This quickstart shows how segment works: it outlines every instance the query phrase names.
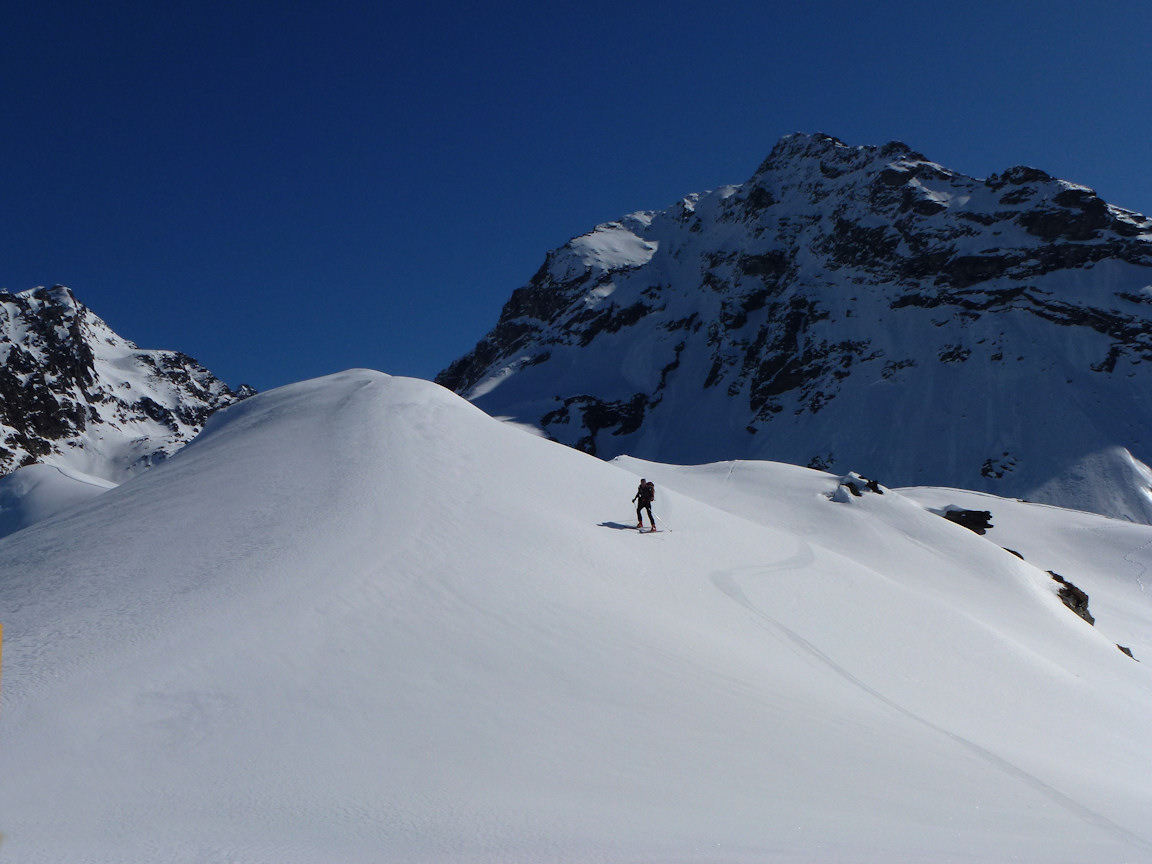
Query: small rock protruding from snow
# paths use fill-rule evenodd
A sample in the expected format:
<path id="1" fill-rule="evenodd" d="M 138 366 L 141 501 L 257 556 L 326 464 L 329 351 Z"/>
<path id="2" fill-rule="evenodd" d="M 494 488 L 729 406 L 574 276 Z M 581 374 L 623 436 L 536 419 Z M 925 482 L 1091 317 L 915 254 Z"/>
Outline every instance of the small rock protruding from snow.
<path id="1" fill-rule="evenodd" d="M 940 513 L 944 518 L 962 526 L 980 535 L 984 535 L 988 529 L 994 527 L 992 523 L 992 515 L 990 511 L 982 510 L 973 510 L 956 507 L 951 507 Z"/>
<path id="2" fill-rule="evenodd" d="M 853 497 L 860 498 L 867 492 L 883 495 L 884 491 L 877 481 L 865 478 L 853 471 L 841 478 L 836 490 L 832 495 L 830 499 L 838 503 L 849 503 Z"/>
<path id="3" fill-rule="evenodd" d="M 1066 606 L 1090 624 L 1095 625 L 1095 619 L 1088 610 L 1089 597 L 1087 593 L 1067 580 L 1059 574 L 1051 570 L 1047 571 L 1054 581 L 1061 586 L 1057 593 Z"/>

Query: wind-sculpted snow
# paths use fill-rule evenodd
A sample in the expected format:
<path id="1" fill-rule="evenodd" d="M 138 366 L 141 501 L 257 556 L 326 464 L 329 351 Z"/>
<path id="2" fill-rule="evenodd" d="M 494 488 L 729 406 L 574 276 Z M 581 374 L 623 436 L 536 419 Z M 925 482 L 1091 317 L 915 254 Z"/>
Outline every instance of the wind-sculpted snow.
<path id="1" fill-rule="evenodd" d="M 556 440 L 608 459 L 621 454 L 684 464 L 739 458 L 770 459 L 832 470 L 859 470 L 892 484 L 933 484 L 982 490 L 1152 522 L 1147 464 L 1152 458 L 1145 432 L 1152 421 L 1145 399 L 1152 359 L 1152 220 L 1109 205 L 1087 188 L 1020 166 L 980 181 L 951 171 L 896 141 L 882 147 L 851 147 L 826 135 L 797 135 L 784 138 L 748 181 L 602 226 L 550 253 L 537 275 L 513 293 L 492 331 L 436 379 L 491 413 L 536 425 Z M 1081 481 L 1086 464 L 1108 477 L 1099 484 Z"/>
<path id="2" fill-rule="evenodd" d="M 1124 562 L 1152 563 L 1152 528 L 1076 521 L 1073 535 L 1061 534 L 1060 510 L 1013 511 L 1016 545 L 1063 536 L 1061 560 L 1023 560 L 903 495 L 881 487 L 840 496 L 840 477 L 793 466 L 747 462 L 685 468 L 626 460 L 610 464 L 495 421 L 448 391 L 426 382 L 355 371 L 262 394 L 218 412 L 195 442 L 155 468 L 75 508 L 0 540 L 0 583 L 5 643 L 0 715 L 0 856 L 16 862 L 740 861 L 745 862 L 1152 861 L 1148 669 L 1115 648 L 1126 622 L 1105 603 L 1093 628 L 1063 606 L 1043 568 L 1061 565 L 1070 581 L 1126 592 Z M 660 534 L 636 534 L 630 500 L 641 475 L 656 480 Z M 1073 554 L 1082 533 L 1092 554 Z"/>

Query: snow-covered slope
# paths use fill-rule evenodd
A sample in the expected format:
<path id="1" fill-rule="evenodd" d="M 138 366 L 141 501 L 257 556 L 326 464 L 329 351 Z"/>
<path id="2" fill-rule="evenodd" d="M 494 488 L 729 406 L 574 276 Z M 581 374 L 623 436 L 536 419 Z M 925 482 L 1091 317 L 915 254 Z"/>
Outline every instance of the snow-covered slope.
<path id="1" fill-rule="evenodd" d="M 943 485 L 1027 498 L 1151 523 L 1152 410 L 1143 395 L 1152 383 L 1152 220 L 1106 204 L 1089 189 L 1022 166 L 981 181 L 955 173 L 896 142 L 882 147 L 852 147 L 820 134 L 783 138 L 748 182 L 689 197 L 663 211 L 638 213 L 598 228 L 549 253 L 541 270 L 509 299 L 494 330 L 436 379 L 492 414 L 535 424 L 557 440 L 609 459 L 622 453 L 681 465 L 750 457 L 866 474 L 892 485 Z"/>
<path id="2" fill-rule="evenodd" d="M 1060 575 L 1088 594 L 1090 610 L 1097 628 L 1147 662 L 1152 658 L 1152 549 L 1152 540 L 1146 527 L 1099 516 L 961 490 L 927 488 L 901 490 L 902 494 L 936 513 L 958 508 L 989 513 L 991 523 L 985 535 L 989 541 L 1014 551 L 1039 568 Z"/>
<path id="3" fill-rule="evenodd" d="M 0 538 L 85 502 L 115 486 L 112 482 L 80 473 L 70 469 L 50 465 L 32 464 L 0 478 Z"/>
<path id="4" fill-rule="evenodd" d="M 234 392 L 188 356 L 172 351 L 142 350 L 115 333 L 62 285 L 14 294 L 0 293 L 0 476 L 32 463 L 55 466 L 67 475 L 78 473 L 116 482 L 176 451 L 196 435 L 211 412 L 252 392 L 246 386 Z"/>
<path id="5" fill-rule="evenodd" d="M 610 464 L 502 424 L 431 383 L 355 371 L 259 395 L 218 412 L 198 439 L 167 461 L 72 511 L 0 540 L 0 578 L 5 644 L 0 716 L 0 822 L 4 862 L 370 862 L 727 861 L 756 862 L 1152 862 L 1152 747 L 1146 733 L 1152 698 L 1149 668 L 1121 654 L 1103 619 L 1093 628 L 1062 605 L 1046 572 L 894 492 L 846 495 L 835 476 L 790 466 L 743 462 L 686 469 L 632 462 Z M 1102 580 L 1129 578 L 1107 562 L 1148 562 L 1152 528 L 1129 525 L 1114 547 L 1091 534 Z M 658 480 L 656 511 L 670 530 L 644 536 L 633 531 L 630 499 L 641 472 Z"/>

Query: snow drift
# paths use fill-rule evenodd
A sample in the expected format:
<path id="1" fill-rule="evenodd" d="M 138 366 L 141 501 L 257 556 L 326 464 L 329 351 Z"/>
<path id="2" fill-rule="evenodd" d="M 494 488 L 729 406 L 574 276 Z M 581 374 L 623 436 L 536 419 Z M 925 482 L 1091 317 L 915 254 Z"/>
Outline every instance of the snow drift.
<path id="1" fill-rule="evenodd" d="M 766 462 L 683 468 L 622 460 L 609 464 L 495 421 L 448 391 L 426 382 L 355 371 L 258 395 L 215 414 L 200 437 L 168 461 L 80 506 L 0 540 L 0 582 L 5 642 L 0 728 L 0 827 L 5 862 L 730 861 L 1152 861 L 1152 749 L 1146 733 L 1152 693 L 1147 667 L 1121 654 L 1109 629 L 1131 624 L 1103 613 L 1093 628 L 1063 607 L 1046 572 L 893 491 L 837 499 L 838 477 Z M 1149 607 L 1130 575 L 1152 562 L 1152 528 L 1129 525 L 1109 543 L 1105 519 L 1083 532 L 1095 551 L 1063 559 L 1091 563 L 1091 578 Z M 657 481 L 656 511 L 672 530 L 638 536 L 628 501 L 641 474 Z M 1063 510 L 1041 525 L 1021 511 L 1012 529 L 1041 547 Z"/>

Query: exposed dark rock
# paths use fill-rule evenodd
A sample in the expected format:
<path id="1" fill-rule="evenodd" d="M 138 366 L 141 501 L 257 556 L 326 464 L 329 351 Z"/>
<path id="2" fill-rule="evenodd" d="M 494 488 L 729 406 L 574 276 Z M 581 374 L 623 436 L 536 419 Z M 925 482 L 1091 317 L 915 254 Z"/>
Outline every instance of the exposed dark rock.
<path id="1" fill-rule="evenodd" d="M 577 442 L 577 448 L 592 455 L 597 455 L 597 433 L 604 429 L 611 429 L 613 435 L 625 435 L 638 429 L 643 420 L 649 401 L 647 395 L 637 393 L 628 401 L 606 402 L 591 396 L 583 395 L 566 399 L 562 407 L 546 414 L 541 420 L 544 429 L 549 430 L 552 426 L 570 424 L 573 410 L 577 412 L 582 428 L 587 431 Z"/>
<path id="2" fill-rule="evenodd" d="M 1058 582 L 1061 586 L 1057 594 L 1065 605 L 1090 624 L 1094 624 L 1094 617 L 1089 613 L 1088 608 L 1089 597 L 1085 592 L 1058 574 L 1052 571 L 1047 571 L 1054 581 Z"/>
<path id="3" fill-rule="evenodd" d="M 1007 475 L 1016 467 L 1017 461 L 1011 454 L 1006 451 L 999 456 L 992 458 L 986 459 L 983 464 L 980 472 L 982 476 L 994 479 L 1000 479 Z"/>
<path id="4" fill-rule="evenodd" d="M 1106 204 L 1091 191 L 1079 189 L 1068 189 L 1057 194 L 1052 201 L 1059 209 L 1049 209 L 1032 211 L 1021 214 L 1017 220 L 1028 232 L 1047 240 L 1062 238 L 1075 241 L 1093 240 L 1103 230 L 1111 226 L 1113 219 Z"/>
<path id="5" fill-rule="evenodd" d="M 886 379 L 894 378 L 901 370 L 914 367 L 918 364 L 913 358 L 908 358 L 900 361 L 886 361 L 882 371 L 882 377 Z"/>
<path id="6" fill-rule="evenodd" d="M 66 287 L 58 286 L 13 294 L 0 292 L 0 350 L 4 359 L 0 369 L 0 454 L 0 475 L 39 461 L 65 464 L 91 443 L 90 430 L 100 426 L 100 437 L 107 441 L 122 440 L 121 449 L 142 465 L 151 464 L 187 443 L 216 409 L 255 393 L 246 386 L 233 391 L 188 356 L 178 352 L 140 350 L 111 331 L 106 324 L 84 307 Z M 118 476 L 131 465 L 108 466 L 104 473 Z M 79 461 L 90 472 L 99 459 L 91 455 Z M 98 362 L 100 351 L 115 359 Z"/>
<path id="7" fill-rule="evenodd" d="M 759 277 L 768 282 L 777 282 L 789 271 L 793 263 L 790 256 L 781 250 L 757 255 L 747 255 L 740 257 L 739 266 L 744 275 Z"/>
<path id="8" fill-rule="evenodd" d="M 1001 277 L 1019 262 L 1012 258 L 989 255 L 962 255 L 954 258 L 940 268 L 941 275 L 956 289 L 962 289 Z"/>
<path id="9" fill-rule="evenodd" d="M 842 490 L 846 492 L 853 497 L 860 498 L 864 497 L 864 493 L 868 492 L 883 495 L 884 491 L 877 481 L 865 478 L 855 473 L 851 473 L 840 478 L 840 482 L 836 492 L 832 496 L 833 501 L 844 501 Z M 816 467 L 810 464 L 809 467 Z"/>
<path id="10" fill-rule="evenodd" d="M 941 350 L 938 356 L 940 361 L 945 363 L 964 362 L 969 358 L 972 350 L 960 345 L 948 345 Z"/>
<path id="11" fill-rule="evenodd" d="M 841 266 L 870 267 L 893 256 L 902 238 L 886 225 L 865 227 L 843 219 L 838 219 L 835 224 L 835 229 L 824 244 L 824 250 L 832 261 Z"/>
<path id="12" fill-rule="evenodd" d="M 748 213 L 753 213 L 766 209 L 776 203 L 770 192 L 762 186 L 756 185 L 750 189 L 745 200 L 745 208 Z"/>
<path id="13" fill-rule="evenodd" d="M 615 304 L 609 304 L 604 308 L 586 310 L 572 318 L 569 325 L 571 330 L 581 333 L 580 344 L 586 346 L 602 333 L 614 333 L 635 323 L 652 311 L 651 307 L 642 302 L 637 302 L 621 309 Z"/>
<path id="14" fill-rule="evenodd" d="M 1010 185 L 1017 186 L 1032 184 L 1048 183 L 1054 180 L 1052 176 L 1041 170 L 1026 166 L 1015 166 L 999 174 L 990 175 L 984 183 L 995 191 Z"/>
<path id="15" fill-rule="evenodd" d="M 944 518 L 962 526 L 980 535 L 984 535 L 988 529 L 994 527 L 991 522 L 992 515 L 989 511 L 971 510 L 960 508 L 950 508 L 943 513 Z"/>

